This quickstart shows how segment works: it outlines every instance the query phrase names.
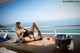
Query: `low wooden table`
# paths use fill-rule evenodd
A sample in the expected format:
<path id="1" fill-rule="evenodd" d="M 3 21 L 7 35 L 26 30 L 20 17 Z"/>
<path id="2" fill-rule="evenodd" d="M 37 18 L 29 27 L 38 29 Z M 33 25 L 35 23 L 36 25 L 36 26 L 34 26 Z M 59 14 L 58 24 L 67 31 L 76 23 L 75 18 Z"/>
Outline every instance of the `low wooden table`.
<path id="1" fill-rule="evenodd" d="M 6 47 L 8 49 L 15 51 L 19 53 L 54 53 L 56 48 L 55 42 L 51 37 L 50 40 L 49 39 L 48 41 L 46 36 L 43 40 L 40 40 L 27 43 L 23 43 L 17 44 L 12 42 L 13 40 L 13 39 L 0 43 L 0 47 Z"/>
<path id="2" fill-rule="evenodd" d="M 55 48 L 54 44 L 55 44 L 53 40 L 52 39 L 51 37 L 50 40 L 49 39 L 48 41 L 46 36 L 43 40 L 40 40 L 27 43 L 23 43 L 17 44 L 12 42 L 13 40 L 13 39 L 0 43 L 0 47 L 5 47 L 12 50 L 16 51 L 20 53 L 19 51 L 23 51 L 23 53 L 25 52 L 30 53 L 30 52 L 34 53 L 38 53 L 41 52 L 39 53 L 44 52 L 42 53 L 46 52 L 47 53 L 53 51 L 54 46 Z"/>

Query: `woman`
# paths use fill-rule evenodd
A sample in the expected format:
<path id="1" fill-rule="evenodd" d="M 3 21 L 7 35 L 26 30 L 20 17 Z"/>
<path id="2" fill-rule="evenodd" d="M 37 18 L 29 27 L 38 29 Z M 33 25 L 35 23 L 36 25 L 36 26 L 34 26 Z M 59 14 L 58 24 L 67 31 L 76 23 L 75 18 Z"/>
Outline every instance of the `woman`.
<path id="1" fill-rule="evenodd" d="M 16 22 L 15 26 L 16 24 L 16 33 L 18 37 L 23 41 L 21 42 L 28 42 L 36 40 L 42 40 L 42 35 L 37 25 L 35 24 L 37 23 L 33 23 L 31 29 L 32 30 L 28 30 L 21 25 L 21 22 Z M 35 28 L 38 32 L 39 38 L 34 38 L 34 30 Z"/>

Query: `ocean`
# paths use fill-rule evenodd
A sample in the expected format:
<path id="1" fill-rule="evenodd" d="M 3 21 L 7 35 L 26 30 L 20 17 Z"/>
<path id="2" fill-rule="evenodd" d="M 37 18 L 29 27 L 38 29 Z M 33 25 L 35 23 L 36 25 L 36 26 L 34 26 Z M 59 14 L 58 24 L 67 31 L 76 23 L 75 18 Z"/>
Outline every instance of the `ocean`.
<path id="1" fill-rule="evenodd" d="M 42 33 L 55 33 L 56 30 L 56 33 L 80 33 L 80 18 L 78 19 L 72 19 L 60 20 L 56 20 L 44 21 L 36 22 L 40 29 Z M 23 26 L 27 28 L 28 29 L 30 29 L 33 22 L 27 22 L 25 23 L 21 22 Z M 15 23 L 14 24 L 10 24 L 4 25 L 8 28 L 13 29 L 15 28 Z M 37 32 L 36 29 L 35 32 Z"/>
<path id="2" fill-rule="evenodd" d="M 64 26 L 39 26 L 40 31 L 43 33 L 55 33 L 56 30 L 56 33 L 80 33 L 80 26 L 74 25 L 68 25 L 70 26 L 66 25 L 62 25 Z M 27 29 L 30 30 L 31 27 L 27 26 L 23 26 Z M 7 28 L 15 30 L 15 27 L 9 27 Z M 37 33 L 37 30 L 35 28 L 35 33 Z"/>

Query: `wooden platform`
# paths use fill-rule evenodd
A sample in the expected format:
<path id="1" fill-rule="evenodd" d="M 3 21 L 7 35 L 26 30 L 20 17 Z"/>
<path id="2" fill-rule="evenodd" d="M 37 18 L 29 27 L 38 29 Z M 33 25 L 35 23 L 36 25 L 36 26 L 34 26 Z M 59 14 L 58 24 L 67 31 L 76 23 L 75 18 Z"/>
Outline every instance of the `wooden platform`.
<path id="1" fill-rule="evenodd" d="M 47 40 L 47 37 L 45 37 L 43 40 L 35 41 L 34 42 L 29 42 L 29 43 L 20 43 L 20 44 L 16 44 L 12 42 L 13 41 L 13 39 L 12 40 L 9 40 L 2 43 L 0 43 L 0 47 L 3 47 L 3 46 L 6 47 L 7 49 L 10 49 L 13 50 L 19 53 L 58 53 L 56 48 L 55 41 L 51 37 L 50 40 Z M 71 46 L 70 49 L 72 49 L 73 50 L 73 43 L 71 43 Z M 58 51 L 60 51 L 58 50 Z M 59 53 L 60 53 L 60 52 Z"/>

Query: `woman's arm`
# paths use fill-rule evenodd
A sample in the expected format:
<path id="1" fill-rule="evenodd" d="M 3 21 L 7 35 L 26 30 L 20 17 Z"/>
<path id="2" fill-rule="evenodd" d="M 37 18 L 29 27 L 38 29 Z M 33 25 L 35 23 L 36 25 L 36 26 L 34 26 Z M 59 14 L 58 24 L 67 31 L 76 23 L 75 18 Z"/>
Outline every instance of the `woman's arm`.
<path id="1" fill-rule="evenodd" d="M 20 36 L 23 34 L 18 31 L 16 31 L 16 33 L 19 39 L 20 37 Z"/>
<path id="2" fill-rule="evenodd" d="M 24 30 L 28 30 L 27 29 L 23 27 Z"/>
<path id="3" fill-rule="evenodd" d="M 19 33 L 16 33 L 18 37 L 19 39 L 20 37 Z"/>

